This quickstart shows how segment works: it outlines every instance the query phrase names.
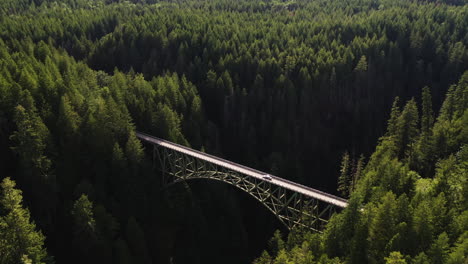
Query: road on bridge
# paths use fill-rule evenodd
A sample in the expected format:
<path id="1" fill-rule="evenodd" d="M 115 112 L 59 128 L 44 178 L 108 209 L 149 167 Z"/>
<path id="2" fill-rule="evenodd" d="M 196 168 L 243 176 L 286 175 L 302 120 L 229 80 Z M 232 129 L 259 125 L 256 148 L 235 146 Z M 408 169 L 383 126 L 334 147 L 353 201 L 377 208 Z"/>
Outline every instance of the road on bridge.
<path id="1" fill-rule="evenodd" d="M 136 136 L 140 139 L 147 142 L 183 153 L 192 157 L 206 161 L 242 174 L 248 175 L 270 183 L 293 191 L 334 205 L 341 208 L 345 208 L 348 204 L 346 199 L 341 198 L 315 189 L 272 175 L 223 159 L 218 157 L 195 150 L 172 142 L 148 135 L 137 131 Z M 271 175 L 271 181 L 263 177 L 267 175 Z"/>

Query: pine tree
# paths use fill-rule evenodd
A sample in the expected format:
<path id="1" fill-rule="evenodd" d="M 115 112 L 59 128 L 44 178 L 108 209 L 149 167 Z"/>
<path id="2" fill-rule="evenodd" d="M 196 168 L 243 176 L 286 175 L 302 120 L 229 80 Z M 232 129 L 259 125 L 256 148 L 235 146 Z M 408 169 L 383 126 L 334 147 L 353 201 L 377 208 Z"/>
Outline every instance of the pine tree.
<path id="1" fill-rule="evenodd" d="M 429 259 L 425 253 L 423 252 L 422 252 L 416 256 L 413 260 L 413 264 L 429 264 L 431 263 Z"/>
<path id="2" fill-rule="evenodd" d="M 441 233 L 431 246 L 428 253 L 432 263 L 437 264 L 443 264 L 445 263 L 448 256 L 449 250 L 449 240 L 448 236 L 445 232 Z"/>
<path id="3" fill-rule="evenodd" d="M 5 264 L 10 264 L 23 263 L 27 260 L 32 263 L 39 264 L 43 263 L 47 254 L 44 245 L 45 238 L 40 231 L 36 231 L 36 226 L 30 219 L 30 215 L 29 210 L 22 207 L 22 192 L 15 188 L 16 183 L 9 178 L 5 178 L 0 184 L 1 190 L 0 195 L 0 263 Z"/>
<path id="4" fill-rule="evenodd" d="M 340 175 L 338 179 L 338 190 L 341 194 L 344 197 L 348 197 L 350 192 L 350 180 L 351 163 L 349 153 L 346 151 L 343 155 L 341 164 Z"/>
<path id="5" fill-rule="evenodd" d="M 222 75 L 221 77 L 223 81 L 224 93 L 224 95 L 229 96 L 230 96 L 233 94 L 234 90 L 233 83 L 230 75 L 228 71 L 225 71 Z"/>
<path id="6" fill-rule="evenodd" d="M 390 253 L 389 257 L 385 257 L 386 264 L 405 264 L 407 263 L 403 256 L 400 252 L 396 251 Z"/>
<path id="7" fill-rule="evenodd" d="M 429 86 L 428 88 L 427 86 L 423 88 L 422 97 L 422 106 L 421 127 L 421 132 L 425 134 L 429 135 L 431 129 L 434 121 L 432 106 L 432 101 Z"/>
<path id="8" fill-rule="evenodd" d="M 20 174 L 18 178 L 19 182 L 25 185 L 24 191 L 28 194 L 31 194 L 32 198 L 37 202 L 30 208 L 45 225 L 52 225 L 52 220 L 57 200 L 55 193 L 55 189 L 56 183 L 51 160 L 48 155 L 53 154 L 53 144 L 50 133 L 48 129 L 34 110 L 28 110 L 19 105 L 15 109 L 14 123 L 16 123 L 17 129 L 10 138 L 13 142 L 12 150 L 19 156 L 19 162 Z"/>
<path id="9" fill-rule="evenodd" d="M 358 182 L 362 175 L 362 172 L 365 166 L 364 161 L 365 158 L 363 154 L 361 154 L 361 155 L 357 162 L 355 167 L 355 171 L 353 173 L 350 185 L 350 194 L 355 190 Z"/>
<path id="10" fill-rule="evenodd" d="M 382 202 L 377 209 L 375 214 L 370 224 L 369 229 L 369 238 L 372 242 L 370 246 L 371 248 L 369 253 L 374 260 L 379 260 L 389 253 L 387 248 L 387 244 L 395 234 L 396 228 L 396 217 L 397 211 L 395 195 L 391 192 L 389 192 L 384 196 L 382 198 Z"/>
<path id="11" fill-rule="evenodd" d="M 355 68 L 355 71 L 359 73 L 359 72 L 363 73 L 361 72 L 366 72 L 367 70 L 368 65 L 367 63 L 367 59 L 365 55 L 362 55 L 358 63 Z"/>
<path id="12" fill-rule="evenodd" d="M 75 257 L 83 262 L 89 262 L 93 259 L 95 247 L 97 243 L 96 223 L 94 218 L 93 209 L 93 203 L 89 200 L 87 195 L 83 194 L 80 198 L 76 200 L 73 206 L 71 213 L 73 217 L 73 248 L 75 252 Z"/>
<path id="13" fill-rule="evenodd" d="M 417 250 L 421 251 L 426 250 L 430 242 L 433 235 L 433 229 L 434 229 L 431 219 L 432 218 L 431 213 L 431 204 L 427 201 L 422 201 L 415 209 L 412 218 L 414 234 L 415 234 L 415 238 L 417 245 Z"/>
<path id="14" fill-rule="evenodd" d="M 141 162 L 142 161 L 144 156 L 143 148 L 141 144 L 141 143 L 136 136 L 135 132 L 130 132 L 128 136 L 128 138 L 125 149 L 126 155 L 129 161 L 133 163 L 133 164 L 137 164 Z"/>
<path id="15" fill-rule="evenodd" d="M 466 232 L 460 236 L 457 242 L 453 248 L 452 248 L 447 260 L 447 264 L 451 264 L 466 263 L 468 260 L 468 232 Z"/>
<path id="16" fill-rule="evenodd" d="M 397 127 L 398 119 L 401 113 L 399 105 L 399 97 L 395 97 L 391 110 L 390 117 L 388 121 L 387 130 L 387 136 L 395 136 L 397 132 Z"/>
<path id="17" fill-rule="evenodd" d="M 252 263 L 255 264 L 270 264 L 272 263 L 272 259 L 270 255 L 269 255 L 267 251 L 263 251 L 261 257 L 257 259 Z"/>
<path id="18" fill-rule="evenodd" d="M 27 90 L 33 94 L 35 93 L 37 88 L 38 88 L 38 82 L 34 74 L 28 69 L 23 69 L 21 72 L 19 81 L 18 81 L 21 87 L 25 90 Z"/>
<path id="19" fill-rule="evenodd" d="M 283 249 L 278 252 L 277 256 L 274 261 L 275 264 L 288 264 L 290 263 L 288 253 L 285 249 Z"/>
<path id="20" fill-rule="evenodd" d="M 399 157 L 402 158 L 405 154 L 411 157 L 412 153 L 405 153 L 409 150 L 412 151 L 415 140 L 419 134 L 418 125 L 418 112 L 416 103 L 414 99 L 409 100 L 398 118 L 396 137 L 396 139 Z"/>
<path id="21" fill-rule="evenodd" d="M 285 243 L 282 238 L 281 233 L 279 230 L 276 230 L 273 237 L 272 237 L 268 243 L 271 250 L 272 255 L 277 255 L 280 251 L 285 249 Z"/>
<path id="22" fill-rule="evenodd" d="M 454 94 L 457 87 L 456 85 L 452 85 L 448 90 L 446 94 L 446 97 L 440 109 L 440 113 L 437 119 L 439 121 L 447 120 L 451 120 L 456 110 L 456 99 Z"/>
<path id="23" fill-rule="evenodd" d="M 421 127 L 421 132 L 419 137 L 413 149 L 414 153 L 408 157 L 409 159 L 410 168 L 415 169 L 423 175 L 428 175 L 432 171 L 433 167 L 430 162 L 434 153 L 432 137 L 432 129 L 434 121 L 430 91 L 429 87 L 424 87 L 422 94 L 422 104 Z"/>
<path id="24" fill-rule="evenodd" d="M 57 126 L 60 130 L 63 137 L 67 140 L 72 140 L 76 135 L 78 131 L 80 126 L 81 120 L 80 116 L 73 110 L 70 100 L 67 96 L 62 96 L 59 108 L 59 118 L 58 116 Z"/>
<path id="25" fill-rule="evenodd" d="M 14 120 L 18 128 L 18 129 L 10 138 L 16 143 L 13 149 L 20 157 L 24 167 L 30 170 L 29 172 L 38 176 L 46 177 L 50 174 L 51 164 L 51 160 L 45 155 L 48 147 L 51 144 L 49 131 L 40 118 L 34 111 L 28 111 L 20 105 L 15 108 L 15 116 Z"/>

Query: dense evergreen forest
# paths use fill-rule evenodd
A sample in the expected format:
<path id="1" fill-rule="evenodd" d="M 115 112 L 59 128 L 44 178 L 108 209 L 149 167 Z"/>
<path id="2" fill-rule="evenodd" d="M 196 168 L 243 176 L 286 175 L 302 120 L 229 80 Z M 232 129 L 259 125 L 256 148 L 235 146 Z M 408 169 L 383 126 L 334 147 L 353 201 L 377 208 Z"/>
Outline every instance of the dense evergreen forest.
<path id="1" fill-rule="evenodd" d="M 401 106 L 397 97 L 393 105 L 386 133 L 379 141 L 378 145 L 365 166 L 362 158 L 352 163 L 348 153 L 344 154 L 341 167 L 340 186 L 343 195 L 350 195 L 349 206 L 341 213 L 333 216 L 323 234 L 313 234 L 305 230 L 297 229 L 290 233 L 286 243 L 277 232 L 271 241 L 270 252 L 265 251 L 255 264 L 306 263 L 382 263 L 393 264 L 466 263 L 468 259 L 468 147 L 468 70 L 461 78 L 457 85 L 451 86 L 438 116 L 434 119 L 429 88 L 423 89 L 421 111 L 418 115 L 418 106 L 413 98 Z M 426 174 L 431 177 L 422 177 Z"/>
<path id="2" fill-rule="evenodd" d="M 468 3 L 464 0 L 411 1 L 405 0 L 131 0 L 0 0 L 0 263 L 191 263 L 254 263 L 258 264 L 353 263 L 468 263 Z M 251 198 L 230 186 L 202 181 L 162 189 L 159 172 L 153 169 L 150 153 L 136 137 L 135 130 L 141 131 L 232 160 L 316 188 L 350 198 L 349 208 L 333 216 L 322 235 L 298 228 L 287 233 L 267 210 Z"/>

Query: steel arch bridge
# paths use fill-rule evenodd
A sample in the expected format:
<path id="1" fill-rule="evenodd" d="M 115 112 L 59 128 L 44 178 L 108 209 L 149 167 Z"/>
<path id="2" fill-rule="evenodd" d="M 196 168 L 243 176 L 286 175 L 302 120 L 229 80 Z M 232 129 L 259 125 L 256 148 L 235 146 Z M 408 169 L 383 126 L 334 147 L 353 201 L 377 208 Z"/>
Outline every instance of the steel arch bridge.
<path id="1" fill-rule="evenodd" d="M 193 179 L 207 179 L 221 181 L 232 185 L 246 192 L 264 205 L 270 211 L 289 229 L 298 226 L 306 227 L 320 233 L 333 213 L 347 206 L 347 200 L 282 178 L 270 175 L 266 173 L 183 146 L 145 134 L 137 132 L 136 134 L 139 139 L 153 146 L 153 164 L 158 164 L 163 174 L 163 185 L 167 186 L 173 184 Z"/>

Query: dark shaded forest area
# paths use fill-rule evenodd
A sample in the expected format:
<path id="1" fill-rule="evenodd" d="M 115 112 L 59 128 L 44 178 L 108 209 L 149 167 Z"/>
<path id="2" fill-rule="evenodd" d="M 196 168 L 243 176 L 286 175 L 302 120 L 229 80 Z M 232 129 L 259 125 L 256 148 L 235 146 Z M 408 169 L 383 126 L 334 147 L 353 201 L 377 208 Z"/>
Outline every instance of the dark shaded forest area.
<path id="1" fill-rule="evenodd" d="M 468 128 L 468 60 L 468 4 L 462 0 L 435 1 L 377 0 L 298 0 L 294 1 L 214 0 L 144 1 L 84 0 L 2 0 L 0 4 L 0 155 L 0 263 L 250 263 L 268 248 L 255 263 L 464 263 L 468 250 L 468 158 L 467 154 Z M 270 213 L 246 194 L 230 186 L 204 181 L 176 185 L 169 189 L 162 189 L 159 172 L 153 170 L 150 156 L 135 135 L 137 130 L 232 160 L 325 191 L 350 197 L 350 206 L 332 219 L 323 234 L 313 234 L 297 228 L 284 238 L 278 233 L 268 242 L 275 229 L 282 228 Z"/>

